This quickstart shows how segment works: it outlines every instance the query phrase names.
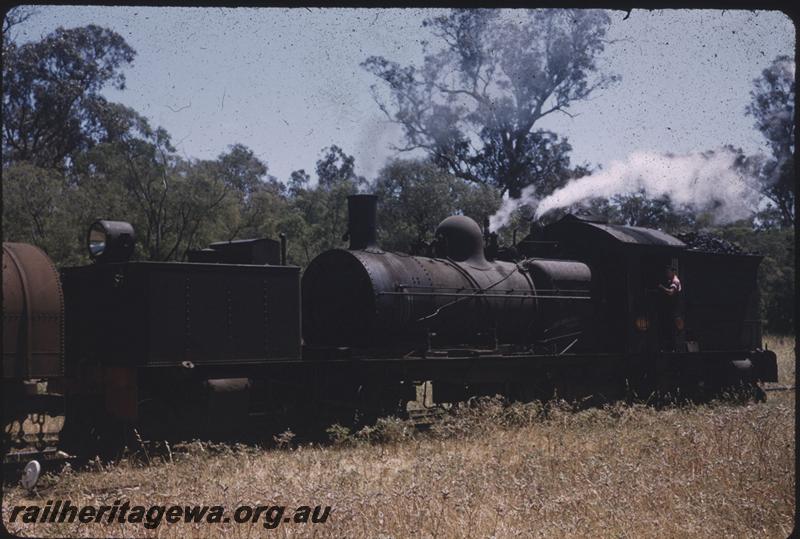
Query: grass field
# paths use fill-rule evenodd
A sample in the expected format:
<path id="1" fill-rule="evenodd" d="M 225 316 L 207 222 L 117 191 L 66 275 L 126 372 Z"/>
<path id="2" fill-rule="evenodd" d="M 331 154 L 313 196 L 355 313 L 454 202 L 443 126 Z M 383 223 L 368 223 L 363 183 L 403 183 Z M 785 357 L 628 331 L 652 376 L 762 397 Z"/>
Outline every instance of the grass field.
<path id="1" fill-rule="evenodd" d="M 787 537 L 794 526 L 795 395 L 793 391 L 771 392 L 766 404 L 717 403 L 661 409 L 625 404 L 574 412 L 568 404 L 504 406 L 491 399 L 436 422 L 428 432 L 419 433 L 402 421 L 386 420 L 356 435 L 334 432 L 335 444 L 293 447 L 288 434 L 279 441 L 286 448 L 273 450 L 194 443 L 157 457 L 129 459 L 113 464 L 94 463 L 90 470 L 45 476 L 34 495 L 16 486 L 4 491 L 3 522 L 13 533 L 35 536 L 104 536 L 259 537 L 263 536 L 406 537 L 524 537 L 532 536 L 671 537 L 683 536 Z M 265 529 L 262 520 L 255 524 L 163 524 L 151 530 L 140 524 L 9 524 L 9 507 L 69 498 L 73 504 L 112 505 L 117 499 L 135 504 L 223 504 L 231 513 L 237 505 L 287 505 L 291 511 L 298 506 L 332 506 L 327 523 L 285 523 L 272 530 Z M 781 384 L 794 384 L 794 359 L 791 339 L 768 338 L 769 347 L 779 353 Z"/>

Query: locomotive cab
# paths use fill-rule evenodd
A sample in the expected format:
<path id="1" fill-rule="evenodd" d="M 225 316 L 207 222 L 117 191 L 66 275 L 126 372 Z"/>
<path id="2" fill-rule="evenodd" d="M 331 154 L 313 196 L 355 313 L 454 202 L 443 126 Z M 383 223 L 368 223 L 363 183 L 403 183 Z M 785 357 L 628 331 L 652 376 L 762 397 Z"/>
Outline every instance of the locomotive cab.
<path id="1" fill-rule="evenodd" d="M 543 234 L 545 239 L 558 245 L 559 256 L 574 258 L 586 262 L 597 276 L 593 293 L 596 310 L 595 326 L 598 330 L 599 344 L 607 351 L 629 353 L 653 352 L 675 346 L 675 342 L 662 337 L 668 332 L 664 326 L 675 322 L 666 315 L 667 300 L 658 285 L 664 283 L 664 268 L 675 263 L 685 246 L 680 240 L 658 230 L 610 224 L 598 219 L 568 215 L 545 228 Z"/>
<path id="2" fill-rule="evenodd" d="M 766 381 L 777 381 L 776 357 L 773 353 L 762 350 L 756 277 L 761 258 L 754 255 L 710 253 L 691 249 L 682 241 L 659 230 L 610 224 L 598 220 L 569 215 L 543 229 L 543 236 L 547 243 L 557 246 L 557 256 L 574 258 L 588 264 L 596 276 L 593 292 L 595 311 L 594 327 L 598 329 L 600 347 L 609 352 L 621 353 L 638 361 L 652 363 L 657 370 L 670 370 L 699 377 L 718 378 L 725 369 L 735 370 L 735 376 L 742 376 L 741 370 L 746 369 L 745 377 Z M 675 268 L 682 284 L 682 292 L 670 298 L 657 286 L 666 282 L 665 268 Z"/>

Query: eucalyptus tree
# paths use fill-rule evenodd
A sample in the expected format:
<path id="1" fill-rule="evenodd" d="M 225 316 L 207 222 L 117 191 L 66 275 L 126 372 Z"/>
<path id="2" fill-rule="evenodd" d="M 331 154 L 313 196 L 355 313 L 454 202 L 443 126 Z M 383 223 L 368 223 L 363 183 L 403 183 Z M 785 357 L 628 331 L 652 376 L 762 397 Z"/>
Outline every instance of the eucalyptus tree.
<path id="1" fill-rule="evenodd" d="M 597 62 L 608 42 L 606 35 L 611 19 L 604 11 L 556 9 L 518 11 L 515 17 L 498 10 L 478 9 L 454 9 L 445 15 L 424 20 L 423 26 L 430 30 L 434 40 L 425 43 L 425 55 L 421 66 L 404 66 L 380 56 L 368 57 L 361 66 L 378 77 L 388 90 L 388 99 L 376 84 L 372 88 L 380 107 L 391 120 L 402 126 L 406 143 L 402 150 L 422 149 L 439 165 L 458 177 L 472 182 L 492 185 L 518 199 L 524 186 L 536 185 L 538 195 L 545 195 L 563 183 L 570 167 L 568 142 L 552 132 L 539 128 L 541 120 L 554 113 L 571 115 L 570 106 L 593 95 L 596 91 L 618 80 L 617 76 L 603 73 Z"/>

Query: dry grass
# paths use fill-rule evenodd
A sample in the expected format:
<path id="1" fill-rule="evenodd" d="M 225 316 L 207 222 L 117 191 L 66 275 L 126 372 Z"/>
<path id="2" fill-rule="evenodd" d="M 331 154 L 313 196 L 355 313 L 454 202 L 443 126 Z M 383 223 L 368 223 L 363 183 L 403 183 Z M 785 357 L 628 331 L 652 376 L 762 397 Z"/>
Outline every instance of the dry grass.
<path id="1" fill-rule="evenodd" d="M 746 536 L 787 537 L 794 526 L 794 405 L 794 392 L 772 392 L 766 404 L 717 403 L 662 409 L 622 405 L 576 412 L 563 404 L 545 407 L 536 404 L 505 407 L 491 400 L 449 416 L 422 435 L 400 421 L 386 420 L 356 436 L 340 436 L 339 444 L 278 450 L 191 444 L 182 452 L 148 466 L 127 461 L 90 470 L 45 477 L 37 494 L 31 496 L 18 487 L 6 490 L 3 502 L 5 524 L 14 533 L 37 536 L 201 536 L 258 537 L 262 536 L 425 537 L 601 536 L 606 537 Z M 26 525 L 7 523 L 7 507 L 67 497 L 74 503 L 110 504 L 119 498 L 135 504 L 222 504 L 231 509 L 240 504 L 331 505 L 334 511 L 326 524 L 288 524 L 266 531 L 261 524 L 165 524 L 153 531 L 134 524 Z M 791 344 L 769 344 L 781 354 L 781 376 L 795 375 Z"/>

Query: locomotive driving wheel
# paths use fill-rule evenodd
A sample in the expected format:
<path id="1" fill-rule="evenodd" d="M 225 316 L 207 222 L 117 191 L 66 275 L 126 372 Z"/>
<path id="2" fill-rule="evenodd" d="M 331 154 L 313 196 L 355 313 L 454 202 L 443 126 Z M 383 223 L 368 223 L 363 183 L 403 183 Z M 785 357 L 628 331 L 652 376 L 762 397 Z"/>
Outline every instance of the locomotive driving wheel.
<path id="1" fill-rule="evenodd" d="M 126 436 L 126 428 L 125 424 L 102 415 L 103 405 L 101 399 L 88 397 L 73 397 L 66 400 L 66 416 L 61 438 L 61 444 L 67 452 L 85 457 L 100 456 L 105 458 L 116 456 L 124 444 Z"/>

